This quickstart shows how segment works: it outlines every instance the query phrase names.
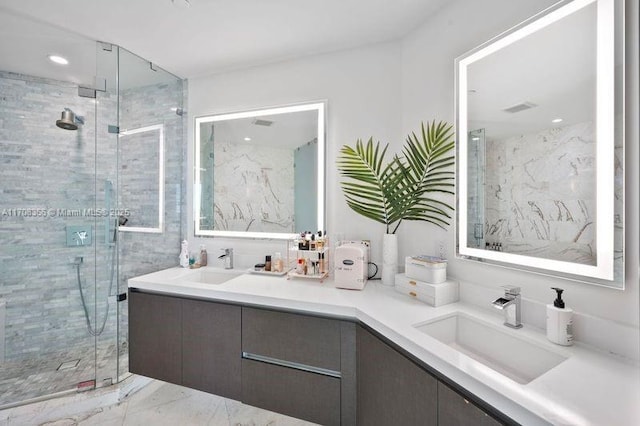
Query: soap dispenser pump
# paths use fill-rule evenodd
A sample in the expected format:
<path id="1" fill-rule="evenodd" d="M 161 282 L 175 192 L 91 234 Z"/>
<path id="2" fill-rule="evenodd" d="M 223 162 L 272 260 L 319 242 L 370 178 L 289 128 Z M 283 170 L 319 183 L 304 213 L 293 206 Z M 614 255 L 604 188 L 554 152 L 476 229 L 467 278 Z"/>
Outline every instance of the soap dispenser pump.
<path id="1" fill-rule="evenodd" d="M 547 331 L 547 338 L 554 343 L 565 346 L 569 346 L 573 344 L 573 333 L 572 326 L 573 322 L 572 318 L 573 310 L 566 307 L 562 297 L 563 289 L 553 287 L 552 289 L 556 291 L 557 296 L 552 305 L 551 304 L 547 305 L 546 327 Z"/>

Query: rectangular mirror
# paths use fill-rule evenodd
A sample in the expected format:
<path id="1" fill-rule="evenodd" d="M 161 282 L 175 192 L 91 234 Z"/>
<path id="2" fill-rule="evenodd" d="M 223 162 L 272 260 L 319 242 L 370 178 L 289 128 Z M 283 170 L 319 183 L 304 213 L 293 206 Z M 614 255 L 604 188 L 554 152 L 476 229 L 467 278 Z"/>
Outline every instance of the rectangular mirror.
<path id="1" fill-rule="evenodd" d="M 196 236 L 214 236 L 287 239 L 301 232 L 323 230 L 325 201 L 324 177 L 325 163 L 325 102 L 311 103 L 198 117 L 195 121 L 194 220 Z"/>
<path id="2" fill-rule="evenodd" d="M 616 97 L 616 74 L 623 68 L 616 60 L 616 0 L 574 0 L 560 3 L 510 31 L 457 59 L 458 220 L 457 225 L 458 253 L 460 257 L 618 288 L 624 287 L 623 249 L 624 245 L 623 164 L 622 110 Z"/>
<path id="3" fill-rule="evenodd" d="M 120 156 L 119 160 L 120 178 L 119 205 L 129 212 L 127 226 L 120 226 L 118 231 L 129 232 L 163 233 L 164 216 L 164 124 L 159 124 L 139 128 L 124 130 L 119 133 L 119 147 Z M 136 188 L 132 192 L 129 188 Z"/>

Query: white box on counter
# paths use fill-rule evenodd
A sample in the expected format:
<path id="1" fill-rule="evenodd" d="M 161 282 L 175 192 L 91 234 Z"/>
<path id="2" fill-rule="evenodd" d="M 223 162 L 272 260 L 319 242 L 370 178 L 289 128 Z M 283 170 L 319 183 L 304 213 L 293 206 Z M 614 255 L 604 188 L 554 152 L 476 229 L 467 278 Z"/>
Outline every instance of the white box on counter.
<path id="1" fill-rule="evenodd" d="M 405 259 L 405 273 L 407 277 L 427 283 L 436 284 L 441 283 L 446 281 L 446 271 L 447 261 L 437 257 L 421 255 L 423 256 L 407 256 Z"/>
<path id="2" fill-rule="evenodd" d="M 406 276 L 406 274 L 397 274 L 395 282 L 395 290 L 401 293 L 424 302 L 432 306 L 436 307 L 451 303 L 457 302 L 459 298 L 459 283 L 451 280 L 436 284 L 423 282 Z"/>

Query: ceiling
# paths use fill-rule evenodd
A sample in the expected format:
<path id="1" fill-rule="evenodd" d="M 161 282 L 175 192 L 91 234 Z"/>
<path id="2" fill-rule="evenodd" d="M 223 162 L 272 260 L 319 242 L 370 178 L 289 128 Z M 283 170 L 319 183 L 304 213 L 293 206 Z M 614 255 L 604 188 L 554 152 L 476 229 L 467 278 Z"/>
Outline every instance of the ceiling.
<path id="1" fill-rule="evenodd" d="M 211 134 L 211 126 L 215 125 L 215 141 L 221 141 L 233 145 L 247 144 L 293 150 L 317 138 L 318 134 L 318 111 L 301 111 L 272 115 L 260 115 L 258 119 L 272 122 L 271 126 L 255 125 L 255 117 L 220 121 L 202 124 L 202 138 L 209 138 Z M 250 138 L 249 142 L 244 138 Z"/>
<path id="2" fill-rule="evenodd" d="M 66 38 L 75 42 L 84 39 L 105 41 L 119 45 L 183 78 L 189 78 L 259 65 L 398 39 L 417 27 L 446 4 L 449 0 L 269 0 L 111 0 L 107 1 L 65 0 L 3 0 L 0 6 L 0 20 L 6 36 L 23 46 L 19 51 L 12 51 L 12 61 L 21 63 L 42 59 L 32 58 L 29 47 L 34 37 L 33 20 L 54 25 L 46 31 L 53 33 L 50 48 L 64 49 L 64 33 L 73 32 L 76 38 L 66 34 Z M 9 43 L 3 36 L 0 44 Z"/>
<path id="3" fill-rule="evenodd" d="M 596 80 L 596 6 L 592 4 L 513 43 L 489 55 L 470 63 L 468 69 L 468 108 L 469 130 L 484 128 L 488 139 L 500 139 L 550 128 L 595 120 Z M 534 104 L 533 108 L 513 113 L 504 109 L 525 103 Z M 555 119 L 562 119 L 561 123 L 551 123 Z"/>

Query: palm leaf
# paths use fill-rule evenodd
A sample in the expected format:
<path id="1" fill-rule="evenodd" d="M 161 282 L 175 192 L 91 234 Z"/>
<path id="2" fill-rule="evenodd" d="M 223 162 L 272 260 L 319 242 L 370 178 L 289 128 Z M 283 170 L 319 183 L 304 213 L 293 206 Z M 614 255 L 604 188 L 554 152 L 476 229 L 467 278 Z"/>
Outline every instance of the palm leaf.
<path id="1" fill-rule="evenodd" d="M 445 122 L 433 123 L 422 124 L 419 135 L 412 133 L 408 135 L 401 156 L 394 156 L 393 160 L 385 166 L 384 159 L 388 149 L 388 144 L 381 146 L 380 142 L 374 143 L 371 137 L 366 144 L 357 139 L 355 148 L 346 145 L 342 147 L 337 162 L 337 167 L 343 178 L 349 179 L 341 182 L 341 187 L 350 208 L 356 212 L 379 223 L 385 224 L 387 234 L 392 226 L 394 234 L 403 220 L 413 220 L 429 222 L 443 228 L 448 225 L 451 217 L 452 206 L 432 197 L 432 193 L 452 194 L 454 173 L 451 169 L 455 162 L 454 156 L 450 154 L 455 145 L 452 126 Z"/>
<path id="2" fill-rule="evenodd" d="M 406 167 L 403 172 L 413 189 L 406 204 L 410 206 L 403 215 L 404 220 L 420 220 L 430 222 L 442 227 L 449 224 L 450 215 L 439 207 L 444 207 L 448 210 L 454 210 L 450 205 L 431 198 L 427 194 L 435 192 L 453 194 L 448 188 L 453 187 L 454 172 L 448 170 L 454 163 L 454 157 L 448 154 L 455 146 L 453 135 L 452 126 L 442 121 L 437 124 L 433 121 L 425 126 L 422 122 L 420 137 L 413 133 L 408 136 L 402 153 L 410 167 Z"/>
<path id="3" fill-rule="evenodd" d="M 359 214 L 386 225 L 387 231 L 397 215 L 392 214 L 394 199 L 392 188 L 397 180 L 393 173 L 393 169 L 388 165 L 384 166 L 384 158 L 388 148 L 388 144 L 381 149 L 381 142 L 374 143 L 371 137 L 365 145 L 361 140 L 357 140 L 355 149 L 346 145 L 342 147 L 337 163 L 338 169 L 343 177 L 354 180 L 341 182 L 341 187 L 346 198 L 348 206 Z"/>

